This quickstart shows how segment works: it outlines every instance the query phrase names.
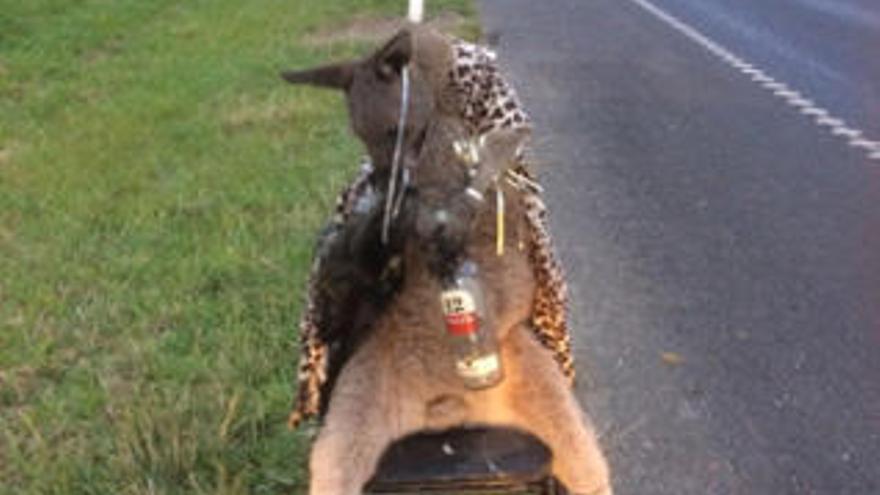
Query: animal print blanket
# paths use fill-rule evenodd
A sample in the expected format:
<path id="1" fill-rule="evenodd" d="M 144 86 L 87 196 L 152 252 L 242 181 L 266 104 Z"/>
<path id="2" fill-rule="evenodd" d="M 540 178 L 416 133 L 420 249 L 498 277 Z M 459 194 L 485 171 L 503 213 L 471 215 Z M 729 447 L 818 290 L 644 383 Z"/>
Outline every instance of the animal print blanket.
<path id="1" fill-rule="evenodd" d="M 540 194 L 540 189 L 528 168 L 527 160 L 521 156 L 515 172 L 523 179 L 516 185 L 525 199 L 529 229 L 526 248 L 533 268 L 537 284 L 530 324 L 538 340 L 552 352 L 564 375 L 573 383 L 575 373 L 566 316 L 567 290 L 563 272 L 554 252 L 546 221 L 547 210 Z M 461 98 L 460 112 L 475 134 L 482 135 L 497 129 L 530 126 L 530 119 L 522 107 L 512 87 L 504 80 L 497 67 L 495 54 L 485 47 L 453 39 L 454 62 L 448 76 L 448 82 Z M 321 268 L 320 252 L 316 256 L 309 282 L 305 305 L 299 324 L 300 351 L 296 403 L 289 419 L 290 428 L 294 428 L 304 421 L 322 415 L 321 403 L 331 391 L 327 389 L 330 346 L 321 340 L 320 295 L 315 284 L 316 274 Z M 341 226 L 355 209 L 359 200 L 372 195 L 370 178 L 373 172 L 372 165 L 366 160 L 351 184 L 338 195 L 331 226 Z"/>

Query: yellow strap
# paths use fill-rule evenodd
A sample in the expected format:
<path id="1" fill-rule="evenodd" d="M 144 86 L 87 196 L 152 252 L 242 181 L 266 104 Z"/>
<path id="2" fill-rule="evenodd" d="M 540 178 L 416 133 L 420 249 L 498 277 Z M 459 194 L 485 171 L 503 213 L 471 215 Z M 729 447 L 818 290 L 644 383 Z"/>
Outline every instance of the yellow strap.
<path id="1" fill-rule="evenodd" d="M 496 189 L 496 255 L 500 257 L 504 254 L 505 240 L 505 206 L 504 195 L 500 181 L 496 181 L 495 187 Z"/>

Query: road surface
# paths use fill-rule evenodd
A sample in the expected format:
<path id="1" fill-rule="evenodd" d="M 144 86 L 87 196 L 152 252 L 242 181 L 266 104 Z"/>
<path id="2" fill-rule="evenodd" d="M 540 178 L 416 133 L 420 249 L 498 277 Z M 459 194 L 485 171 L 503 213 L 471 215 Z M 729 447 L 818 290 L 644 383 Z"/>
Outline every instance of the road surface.
<path id="1" fill-rule="evenodd" d="M 578 393 L 594 417 L 611 462 L 618 494 L 880 494 L 880 160 L 872 140 L 880 139 L 880 14 L 875 0 L 653 0 L 483 0 L 480 5 L 485 30 L 497 40 L 501 61 L 536 121 L 536 145 L 552 214 L 552 228 L 572 286 L 572 315 L 580 375 Z"/>

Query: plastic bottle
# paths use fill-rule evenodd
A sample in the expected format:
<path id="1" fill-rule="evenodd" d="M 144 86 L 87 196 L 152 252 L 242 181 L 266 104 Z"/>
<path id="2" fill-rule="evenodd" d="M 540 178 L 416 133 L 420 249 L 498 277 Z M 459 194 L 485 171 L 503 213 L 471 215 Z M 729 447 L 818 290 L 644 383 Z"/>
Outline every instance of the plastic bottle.
<path id="1" fill-rule="evenodd" d="M 476 263 L 469 261 L 464 261 L 444 284 L 441 300 L 451 351 L 456 372 L 466 387 L 473 389 L 482 389 L 497 385 L 503 378 L 502 362 L 498 347 L 497 337 L 487 317 L 484 294 L 479 278 L 479 272 Z"/>

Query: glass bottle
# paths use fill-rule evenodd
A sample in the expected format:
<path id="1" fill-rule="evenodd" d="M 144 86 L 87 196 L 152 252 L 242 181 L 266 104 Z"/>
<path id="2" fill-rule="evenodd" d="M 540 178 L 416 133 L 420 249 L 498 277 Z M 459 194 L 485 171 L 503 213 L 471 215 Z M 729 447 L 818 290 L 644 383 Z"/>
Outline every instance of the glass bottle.
<path id="1" fill-rule="evenodd" d="M 444 283 L 441 299 L 446 328 L 456 372 L 466 387 L 473 389 L 482 389 L 497 385 L 503 378 L 503 371 L 497 338 L 490 321 L 487 321 L 484 293 L 479 278 L 479 271 L 476 263 L 466 260 L 460 264 L 454 273 Z"/>

